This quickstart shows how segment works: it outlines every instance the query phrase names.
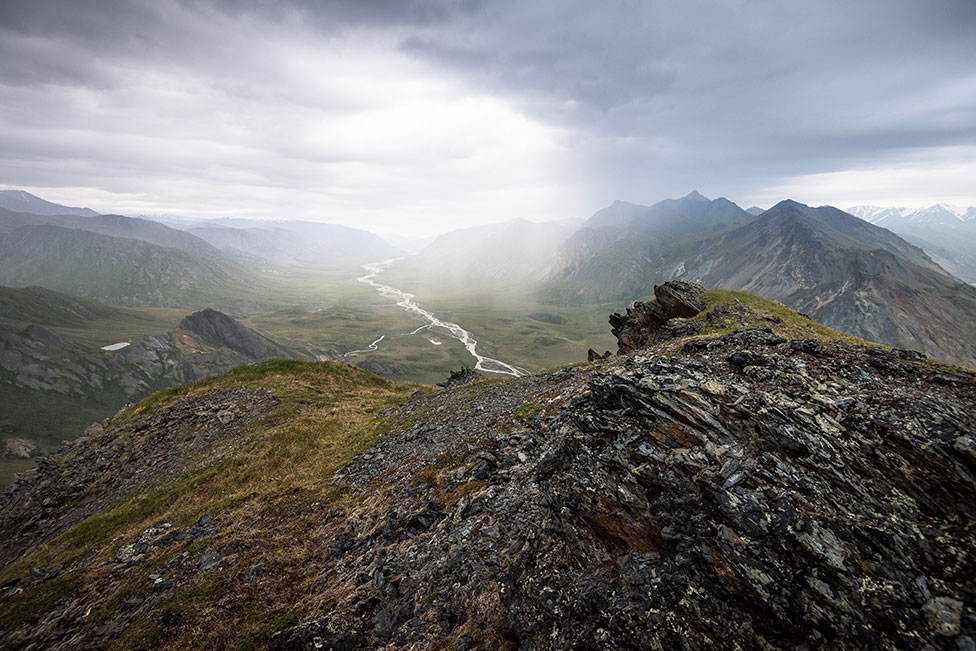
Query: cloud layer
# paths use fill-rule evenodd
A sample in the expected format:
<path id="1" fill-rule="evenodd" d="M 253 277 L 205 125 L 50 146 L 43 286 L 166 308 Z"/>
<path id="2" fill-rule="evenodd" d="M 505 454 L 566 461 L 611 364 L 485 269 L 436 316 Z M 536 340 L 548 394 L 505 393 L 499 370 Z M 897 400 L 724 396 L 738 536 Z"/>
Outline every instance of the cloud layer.
<path id="1" fill-rule="evenodd" d="M 486 1 L 207 2 L 200 0 L 47 2 L 6 0 L 0 8 L 0 185 L 30 189 L 49 199 L 114 211 L 212 216 L 294 217 L 357 224 L 383 230 L 429 232 L 466 224 L 522 217 L 537 219 L 581 217 L 615 198 L 647 202 L 697 189 L 745 203 L 767 204 L 789 195 L 810 203 L 976 203 L 976 67 L 976 6 L 968 0 L 922 3 L 905 0 L 876 3 L 721 0 L 684 2 Z"/>

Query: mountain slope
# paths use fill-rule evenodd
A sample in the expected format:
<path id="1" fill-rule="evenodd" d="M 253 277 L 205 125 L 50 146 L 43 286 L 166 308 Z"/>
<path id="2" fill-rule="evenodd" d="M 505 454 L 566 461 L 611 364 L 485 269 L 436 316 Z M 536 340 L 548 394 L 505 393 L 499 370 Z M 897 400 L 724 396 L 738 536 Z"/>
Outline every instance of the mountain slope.
<path id="1" fill-rule="evenodd" d="M 749 298 L 761 313 L 741 304 L 719 305 L 713 292 L 708 313 L 694 317 L 701 334 L 610 360 L 503 382 L 478 382 L 435 392 L 392 384 L 360 370 L 330 363 L 269 362 L 149 399 L 129 408 L 20 479 L 0 499 L 0 531 L 9 532 L 0 554 L 6 596 L 0 603 L 0 626 L 5 646 L 152 648 L 524 648 L 711 648 L 725 644 L 751 648 L 965 648 L 973 634 L 976 483 L 976 375 L 914 360 L 912 355 L 850 344 L 781 307 Z M 768 323 L 771 330 L 728 331 L 729 314 Z"/>
<path id="2" fill-rule="evenodd" d="M 629 207 L 613 220 L 598 212 L 590 222 L 609 226 L 581 229 L 571 239 L 577 248 L 563 247 L 541 294 L 556 303 L 584 303 L 611 299 L 623 301 L 647 297 L 653 285 L 671 279 L 693 280 L 710 286 L 744 290 L 778 300 L 807 313 L 833 327 L 886 344 L 914 348 L 961 363 L 976 364 L 976 326 L 970 316 L 976 312 L 976 290 L 947 275 L 928 254 L 889 231 L 831 207 L 812 208 L 787 199 L 756 216 L 700 198 L 687 198 L 668 204 L 673 210 L 688 210 L 687 216 L 670 216 L 677 224 L 646 227 L 647 237 L 623 224 L 642 224 L 639 211 Z M 621 209 L 616 203 L 605 211 L 617 216 Z"/>
<path id="3" fill-rule="evenodd" d="M 545 272 L 545 296 L 557 302 L 600 302 L 618 299 L 628 299 L 644 295 L 654 280 L 659 280 L 664 256 L 682 242 L 749 221 L 753 216 L 726 199 L 709 200 L 696 192 L 677 200 L 666 200 L 648 207 L 619 201 L 591 216 L 560 248 Z"/>
<path id="4" fill-rule="evenodd" d="M 194 306 L 210 304 L 216 297 L 241 281 L 239 277 L 232 277 L 221 261 L 191 254 L 178 249 L 160 247 L 136 240 L 103 235 L 92 232 L 49 225 L 29 225 L 0 235 L 0 284 L 11 286 L 39 285 L 59 291 L 116 305 Z"/>
<path id="5" fill-rule="evenodd" d="M 16 212 L 29 213 L 37 215 L 68 215 L 97 216 L 96 212 L 87 208 L 77 208 L 65 206 L 47 201 L 27 192 L 19 190 L 0 190 L 0 208 Z"/>
<path id="6" fill-rule="evenodd" d="M 353 266 L 395 257 L 400 251 L 370 232 L 335 224 L 307 222 L 293 220 L 265 221 L 238 219 L 220 219 L 204 222 L 187 228 L 188 232 L 205 240 L 223 250 L 231 250 L 281 265 L 320 268 L 329 268 Z"/>
<path id="7" fill-rule="evenodd" d="M 699 243 L 693 257 L 682 258 L 673 277 L 751 292 L 781 301 L 829 325 L 858 336 L 888 344 L 922 350 L 928 354 L 971 365 L 976 364 L 976 326 L 968 315 L 976 314 L 976 290 L 945 274 L 925 253 L 885 230 L 830 207 L 814 208 L 784 200 L 748 224 Z"/>
<path id="8" fill-rule="evenodd" d="M 965 209 L 951 209 L 941 203 L 925 209 L 914 210 L 868 206 L 857 206 L 847 210 L 852 214 L 897 233 L 914 244 L 922 248 L 950 273 L 972 284 L 976 283 L 976 206 Z"/>
<path id="9" fill-rule="evenodd" d="M 210 308 L 184 317 L 175 328 L 163 329 L 157 314 L 145 314 L 136 310 L 104 306 L 39 288 L 13 289 L 0 287 L 0 405 L 0 430 L 5 440 L 24 440 L 49 451 L 62 441 L 76 437 L 89 423 L 105 418 L 125 404 L 160 389 L 221 373 L 238 366 L 275 357 L 309 359 L 316 357 L 304 347 L 275 341 Z M 116 350 L 103 350 L 75 333 L 89 333 L 90 327 L 110 329 L 116 339 L 125 339 L 125 331 L 130 333 L 128 345 Z M 159 328 L 152 334 L 130 335 L 150 331 L 154 324 Z"/>
<path id="10" fill-rule="evenodd" d="M 24 226 L 33 225 L 49 225 L 92 232 L 115 237 L 133 239 L 168 248 L 175 248 L 192 254 L 219 257 L 217 249 L 194 235 L 150 220 L 114 215 L 94 215 L 90 216 L 68 215 L 40 215 L 14 212 L 0 209 L 0 235 L 10 232 Z"/>

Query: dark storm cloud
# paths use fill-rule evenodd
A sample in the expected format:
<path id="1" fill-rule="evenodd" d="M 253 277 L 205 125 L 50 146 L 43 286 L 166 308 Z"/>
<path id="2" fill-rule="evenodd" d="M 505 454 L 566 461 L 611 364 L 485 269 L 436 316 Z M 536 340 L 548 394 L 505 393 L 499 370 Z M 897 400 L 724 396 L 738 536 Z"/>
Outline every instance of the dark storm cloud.
<path id="1" fill-rule="evenodd" d="M 536 114 L 609 138 L 629 138 L 646 146 L 647 157 L 625 156 L 617 172 L 631 178 L 655 169 L 682 175 L 693 166 L 701 182 L 721 186 L 774 173 L 805 174 L 875 159 L 912 148 L 976 143 L 976 101 L 971 84 L 966 95 L 937 102 L 946 86 L 973 77 L 972 57 L 976 50 L 976 3 L 967 1 L 923 3 L 899 0 L 885 3 L 817 2 L 571 2 L 498 4 L 458 21 L 452 30 L 430 30 L 404 39 L 404 50 L 457 70 L 461 75 L 521 98 Z M 667 156 L 668 165 L 652 164 L 655 156 Z M 748 163 L 747 169 L 733 169 L 733 162 Z"/>
<path id="2" fill-rule="evenodd" d="M 891 165 L 932 170 L 970 166 L 976 145 L 976 4 L 970 0 L 926 2 L 691 0 L 682 3 L 649 1 L 517 0 L 145 0 L 5 0 L 0 3 L 1 183 L 49 187 L 91 187 L 125 194 L 179 188 L 199 202 L 239 179 L 265 199 L 280 191 L 294 196 L 306 183 L 342 199 L 341 207 L 356 212 L 350 196 L 429 207 L 423 192 L 435 192 L 444 212 L 456 215 L 480 187 L 497 194 L 497 212 L 512 216 L 520 207 L 504 203 L 532 186 L 568 197 L 547 212 L 580 214 L 616 197 L 648 202 L 696 188 L 742 201 L 802 185 L 802 179 L 854 169 L 865 173 Z M 158 205 L 181 204 L 168 195 Z"/>

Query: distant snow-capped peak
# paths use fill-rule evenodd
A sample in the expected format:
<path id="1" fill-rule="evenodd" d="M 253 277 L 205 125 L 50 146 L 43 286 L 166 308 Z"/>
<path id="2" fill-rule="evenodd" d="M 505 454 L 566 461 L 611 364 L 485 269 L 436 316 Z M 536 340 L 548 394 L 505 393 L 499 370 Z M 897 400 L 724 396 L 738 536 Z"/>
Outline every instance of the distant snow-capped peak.
<path id="1" fill-rule="evenodd" d="M 929 207 L 917 209 L 898 207 L 884 207 L 865 205 L 854 206 L 847 209 L 847 212 L 873 224 L 882 225 L 895 222 L 921 224 L 931 224 L 976 219 L 976 207 L 964 207 L 952 206 L 944 203 L 940 203 Z"/>

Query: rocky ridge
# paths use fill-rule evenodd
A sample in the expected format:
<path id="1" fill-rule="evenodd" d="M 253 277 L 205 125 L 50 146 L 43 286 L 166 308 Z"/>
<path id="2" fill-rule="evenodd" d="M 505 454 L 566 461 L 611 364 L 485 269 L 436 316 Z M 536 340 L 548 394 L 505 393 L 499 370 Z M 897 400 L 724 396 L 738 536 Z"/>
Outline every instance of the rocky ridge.
<path id="1" fill-rule="evenodd" d="M 637 348 L 631 354 L 506 382 L 482 380 L 413 396 L 368 422 L 373 442 L 310 489 L 216 504 L 209 520 L 162 521 L 150 513 L 119 528 L 117 537 L 69 558 L 37 553 L 6 567 L 0 609 L 5 646 L 46 647 L 233 645 L 247 625 L 225 623 L 249 607 L 267 613 L 250 641 L 276 649 L 357 648 L 907 648 L 970 649 L 976 638 L 976 559 L 976 373 L 931 362 L 919 354 L 832 339 L 797 314 L 790 320 L 739 303 L 687 318 L 701 331 Z M 220 400 L 195 393 L 141 417 L 105 423 L 104 429 L 180 430 L 192 410 L 184 400 Z M 53 487 L 29 476 L 0 503 L 2 523 L 19 522 L 16 505 L 43 498 Z M 11 611 L 56 585 L 61 590 L 33 620 L 12 618 Z M 275 423 L 271 414 L 226 435 L 242 446 Z M 287 384 L 281 386 L 234 416 L 240 424 L 273 399 L 287 405 Z M 34 537 L 36 546 L 52 540 L 53 531 Z M 231 453 L 236 465 L 250 462 L 244 453 Z M 48 465 L 60 468 L 69 457 L 54 456 Z M 205 589 L 206 603 L 188 600 Z"/>

